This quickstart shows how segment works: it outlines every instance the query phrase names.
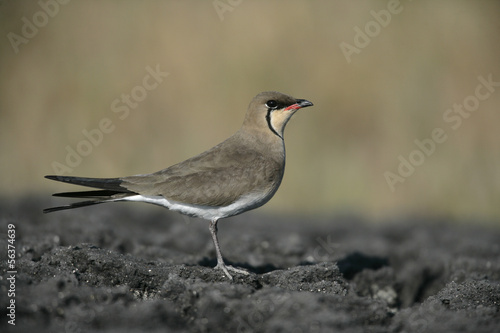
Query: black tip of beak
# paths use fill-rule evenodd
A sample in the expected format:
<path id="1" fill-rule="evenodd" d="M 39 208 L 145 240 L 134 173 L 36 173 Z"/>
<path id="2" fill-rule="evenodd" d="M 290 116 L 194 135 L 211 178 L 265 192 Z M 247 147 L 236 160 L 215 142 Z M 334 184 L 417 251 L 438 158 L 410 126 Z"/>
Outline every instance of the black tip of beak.
<path id="1" fill-rule="evenodd" d="M 312 106 L 313 106 L 313 103 L 307 100 L 303 99 L 297 99 L 296 102 L 301 108 Z"/>

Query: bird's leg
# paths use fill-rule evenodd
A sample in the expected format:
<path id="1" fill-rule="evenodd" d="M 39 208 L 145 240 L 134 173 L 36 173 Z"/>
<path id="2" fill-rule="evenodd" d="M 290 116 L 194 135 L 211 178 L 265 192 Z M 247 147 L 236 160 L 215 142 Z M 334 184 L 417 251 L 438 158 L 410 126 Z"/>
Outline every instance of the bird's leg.
<path id="1" fill-rule="evenodd" d="M 228 278 L 232 280 L 233 279 L 230 273 L 229 274 L 229 270 L 236 273 L 248 275 L 249 274 L 246 270 L 238 269 L 228 265 L 225 265 L 221 252 L 218 240 L 217 233 L 217 221 L 219 221 L 215 219 L 210 221 L 209 229 L 214 243 L 217 257 L 217 264 L 215 268 L 216 269 L 220 269 L 225 273 Z"/>

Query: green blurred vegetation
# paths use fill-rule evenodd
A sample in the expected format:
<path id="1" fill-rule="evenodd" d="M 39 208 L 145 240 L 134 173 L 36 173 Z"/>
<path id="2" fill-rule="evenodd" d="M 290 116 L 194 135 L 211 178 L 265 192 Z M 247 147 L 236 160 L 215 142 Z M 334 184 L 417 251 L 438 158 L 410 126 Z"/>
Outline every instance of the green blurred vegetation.
<path id="1" fill-rule="evenodd" d="M 0 173 L 0 194 L 49 193 L 66 187 L 43 179 L 44 174 L 54 174 L 53 161 L 65 164 L 67 146 L 74 148 L 85 138 L 81 131 L 96 129 L 103 118 L 110 118 L 114 127 L 70 175 L 108 177 L 153 172 L 201 152 L 229 136 L 239 128 L 248 103 L 255 94 L 267 90 L 276 90 L 313 101 L 316 106 L 298 112 L 286 130 L 287 168 L 281 189 L 264 210 L 299 213 L 324 213 L 346 211 L 380 217 L 402 214 L 438 215 L 450 218 L 497 221 L 500 216 L 499 87 L 455 130 L 442 119 L 445 111 L 474 93 L 480 76 L 500 82 L 499 3 L 492 1 L 401 1 L 398 13 L 377 33 L 348 63 L 339 45 L 343 42 L 354 45 L 355 27 L 363 29 L 375 17 L 369 12 L 387 9 L 389 1 L 243 1 L 219 15 L 211 1 L 69 1 L 44 23 L 39 1 L 7 1 L 0 1 Z M 448 136 L 403 183 L 397 183 L 393 193 L 383 174 L 388 171 L 397 173 L 400 154 L 406 159 L 417 147 L 413 141 L 430 138 L 433 128 L 443 128 Z M 112 109 L 111 102 L 141 85 L 149 67 L 157 67 L 170 74 L 122 120 Z M 8 33 L 22 35 L 23 17 L 32 23 L 36 18 L 42 27 L 15 52 Z"/>

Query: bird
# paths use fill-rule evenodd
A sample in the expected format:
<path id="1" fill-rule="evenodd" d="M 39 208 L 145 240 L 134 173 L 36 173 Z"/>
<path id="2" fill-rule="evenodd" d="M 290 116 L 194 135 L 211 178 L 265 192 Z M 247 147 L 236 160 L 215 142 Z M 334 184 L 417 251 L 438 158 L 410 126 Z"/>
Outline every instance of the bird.
<path id="1" fill-rule="evenodd" d="M 88 206 L 97 204 L 122 201 L 143 202 L 162 206 L 185 215 L 201 218 L 209 221 L 209 229 L 215 248 L 217 259 L 216 269 L 222 270 L 227 277 L 232 280 L 231 272 L 248 276 L 248 271 L 225 264 L 221 251 L 217 234 L 217 223 L 221 219 L 237 215 L 264 205 L 273 197 L 282 181 L 285 165 L 284 129 L 289 120 L 299 109 L 312 106 L 312 102 L 275 91 L 268 91 L 257 94 L 251 101 L 247 109 L 242 126 L 230 137 L 207 151 L 154 173 L 115 178 L 100 178 L 48 175 L 44 178 L 56 181 L 93 188 L 87 191 L 56 193 L 52 196 L 92 199 L 61 206 L 44 209 L 45 213 Z"/>

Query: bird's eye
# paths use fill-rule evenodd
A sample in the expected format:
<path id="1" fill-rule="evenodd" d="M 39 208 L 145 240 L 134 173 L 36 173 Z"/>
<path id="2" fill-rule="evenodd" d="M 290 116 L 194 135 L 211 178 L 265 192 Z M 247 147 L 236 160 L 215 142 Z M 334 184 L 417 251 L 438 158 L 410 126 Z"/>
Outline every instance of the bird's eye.
<path id="1" fill-rule="evenodd" d="M 274 100 L 270 100 L 266 102 L 266 106 L 269 108 L 273 109 L 277 107 L 278 103 Z"/>

